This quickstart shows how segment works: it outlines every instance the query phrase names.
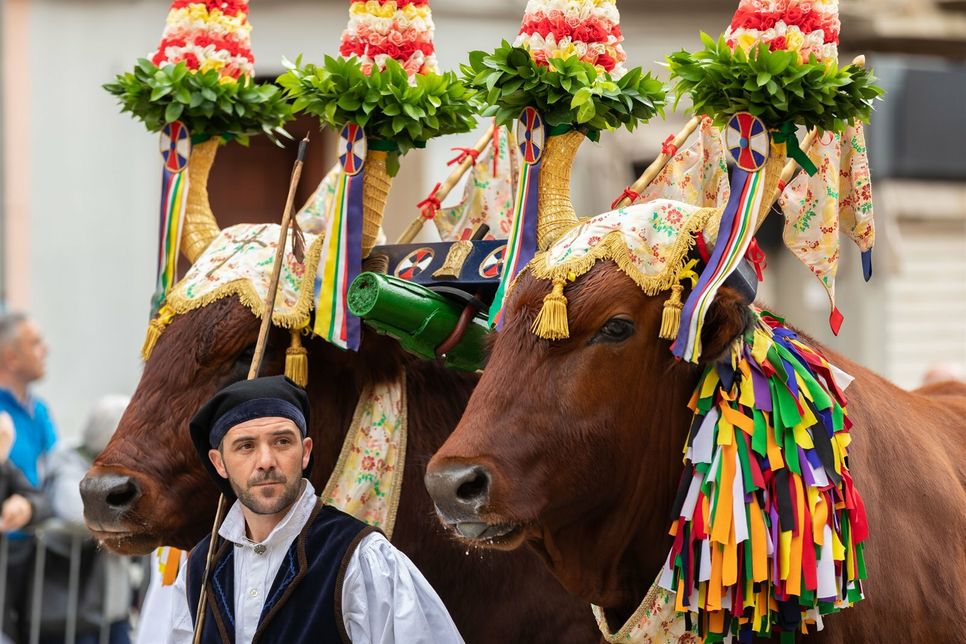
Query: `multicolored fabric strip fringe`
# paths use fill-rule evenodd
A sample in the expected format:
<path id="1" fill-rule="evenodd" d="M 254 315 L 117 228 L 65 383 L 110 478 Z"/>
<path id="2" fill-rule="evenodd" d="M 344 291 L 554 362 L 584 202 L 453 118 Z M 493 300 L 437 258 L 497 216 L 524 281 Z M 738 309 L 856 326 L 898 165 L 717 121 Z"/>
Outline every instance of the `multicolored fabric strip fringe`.
<path id="1" fill-rule="evenodd" d="M 846 465 L 851 427 L 843 391 L 851 379 L 806 345 L 778 319 L 763 311 L 755 328 L 734 346 L 731 361 L 707 368 L 690 403 L 694 419 L 685 450 L 685 467 L 673 509 L 673 545 L 660 579 L 660 586 L 676 593 L 676 609 L 689 620 L 696 613 L 699 632 L 710 642 L 721 641 L 728 632 L 749 643 L 753 634 L 768 636 L 776 630 L 787 640 L 809 622 L 821 624 L 821 616 L 846 608 L 863 598 L 861 580 L 867 578 L 863 550 L 868 533 L 865 510 Z"/>
<path id="2" fill-rule="evenodd" d="M 731 178 L 732 192 L 728 204 L 724 210 L 714 251 L 695 288 L 689 295 L 682 311 L 681 322 L 677 338 L 671 348 L 674 356 L 696 364 L 701 356 L 701 338 L 705 317 L 719 289 L 743 259 L 754 236 L 756 220 L 765 192 L 765 167 L 751 173 L 735 167 Z"/>
<path id="3" fill-rule="evenodd" d="M 315 334 L 344 349 L 358 351 L 361 335 L 359 319 L 348 311 L 347 298 L 348 287 L 361 270 L 362 253 L 363 187 L 365 171 L 364 167 L 352 176 L 343 170 L 337 189 L 334 209 L 327 223 L 324 244 L 318 268 L 315 287 L 316 301 L 316 316 L 313 330 Z"/>

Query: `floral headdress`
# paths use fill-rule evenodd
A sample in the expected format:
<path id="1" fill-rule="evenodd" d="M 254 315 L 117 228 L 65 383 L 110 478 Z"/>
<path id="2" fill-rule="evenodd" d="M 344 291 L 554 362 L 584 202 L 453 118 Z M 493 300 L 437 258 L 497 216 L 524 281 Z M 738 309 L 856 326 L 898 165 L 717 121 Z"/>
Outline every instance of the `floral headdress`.
<path id="1" fill-rule="evenodd" d="M 662 109 L 666 98 L 663 85 L 638 68 L 626 70 L 616 0 L 529 0 L 515 45 L 506 41 L 494 52 L 471 51 L 469 64 L 462 67 L 467 84 L 485 94 L 488 106 L 483 115 L 494 116 L 501 126 L 518 119 L 517 137 L 522 159 L 516 206 L 502 279 L 490 313 L 491 324 L 499 328 L 508 287 L 539 250 L 546 250 L 553 242 L 579 222 L 569 195 L 571 170 L 576 151 L 585 138 L 598 139 L 600 131 L 620 127 L 633 130 L 639 122 L 648 120 Z M 560 293 L 549 302 L 559 315 Z"/>
<path id="2" fill-rule="evenodd" d="M 356 350 L 361 338 L 359 320 L 349 312 L 346 299 L 349 285 L 360 272 L 362 260 L 372 251 L 381 225 L 393 175 L 398 171 L 399 157 L 433 137 L 469 131 L 475 124 L 474 92 L 459 83 L 454 73 L 438 73 L 433 40 L 434 27 L 428 0 L 353 0 L 350 5 L 348 25 L 341 37 L 340 58 L 326 57 L 323 65 L 302 64 L 300 56 L 278 80 L 297 108 L 318 116 L 323 123 L 341 131 L 339 152 L 342 169 L 335 207 L 327 224 L 325 242 L 317 273 L 316 314 L 313 332 L 338 346 Z"/>
<path id="3" fill-rule="evenodd" d="M 161 215 L 157 286 L 152 302 L 152 315 L 159 315 L 151 324 L 143 352 L 145 359 L 173 313 L 163 307 L 168 293 L 175 282 L 179 251 L 193 263 L 220 232 L 208 202 L 207 181 L 219 144 L 230 139 L 246 143 L 252 134 L 264 134 L 277 142 L 277 136 L 286 134 L 282 127 L 291 116 L 291 108 L 275 85 L 254 83 L 254 58 L 251 51 L 247 0 L 173 0 L 160 43 L 148 58 L 139 60 L 133 71 L 120 75 L 104 88 L 118 98 L 123 111 L 142 121 L 150 132 L 161 132 L 161 152 L 164 163 L 162 182 Z"/>

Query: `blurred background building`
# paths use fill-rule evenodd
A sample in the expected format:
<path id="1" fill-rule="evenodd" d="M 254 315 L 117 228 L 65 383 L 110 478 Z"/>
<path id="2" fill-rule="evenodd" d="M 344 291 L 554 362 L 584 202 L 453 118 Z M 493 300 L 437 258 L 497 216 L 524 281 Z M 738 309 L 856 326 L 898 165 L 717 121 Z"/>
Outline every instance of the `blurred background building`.
<path id="1" fill-rule="evenodd" d="M 169 0 L 4 0 L 0 7 L 0 304 L 32 313 L 44 330 L 53 352 L 41 391 L 52 404 L 63 435 L 75 434 L 90 402 L 106 392 L 132 392 L 141 370 L 139 355 L 154 281 L 159 189 L 158 137 L 119 111 L 101 87 L 157 45 Z M 780 231 L 766 232 L 762 242 L 770 261 L 761 301 L 821 341 L 907 387 L 915 387 L 928 367 L 936 362 L 966 363 L 966 101 L 966 0 L 843 0 L 842 61 L 863 52 L 888 90 L 870 129 L 878 239 L 873 283 L 864 285 L 857 253 L 846 255 L 840 265 L 838 299 L 846 321 L 838 339 L 828 331 L 826 294 L 805 267 L 780 248 Z M 310 62 L 334 53 L 348 12 L 346 0 L 250 0 L 258 75 L 271 79 L 282 71 L 282 59 L 303 53 Z M 620 0 L 629 63 L 641 64 L 663 77 L 662 56 L 678 49 L 700 47 L 698 32 L 722 33 L 735 7 L 734 0 Z M 211 186 L 213 208 L 222 226 L 245 221 L 278 221 L 294 152 L 256 141 L 250 149 L 228 146 L 215 164 Z M 574 190 L 579 213 L 601 213 L 659 151 L 661 142 L 688 119 L 682 107 L 632 134 L 604 134 L 599 145 L 585 144 L 575 169 Z M 433 0 L 437 47 L 442 68 L 455 70 L 470 49 L 490 49 L 517 31 L 525 0 Z M 386 223 L 388 238 L 394 239 L 417 213 L 416 205 L 446 173 L 451 147 L 472 145 L 480 132 L 433 142 L 406 157 L 392 193 Z M 305 197 L 333 161 L 332 134 L 316 138 L 302 189 Z M 303 119 L 289 128 L 297 137 L 316 124 Z"/>

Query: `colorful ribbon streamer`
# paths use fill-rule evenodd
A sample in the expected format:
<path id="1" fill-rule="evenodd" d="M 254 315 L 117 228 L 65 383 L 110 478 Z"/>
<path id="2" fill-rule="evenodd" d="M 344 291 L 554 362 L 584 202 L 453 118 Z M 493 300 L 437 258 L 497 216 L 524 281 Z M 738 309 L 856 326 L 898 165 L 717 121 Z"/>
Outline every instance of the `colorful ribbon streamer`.
<path id="1" fill-rule="evenodd" d="M 530 164 L 523 159 L 516 196 L 512 227 L 510 232 L 502 277 L 489 313 L 489 326 L 502 329 L 505 299 L 510 285 L 519 273 L 533 258 L 536 252 L 537 241 L 538 200 L 539 180 L 542 163 L 539 159 L 535 164 Z"/>
<path id="2" fill-rule="evenodd" d="M 152 300 L 151 318 L 155 317 L 164 303 L 168 293 L 175 283 L 182 228 L 187 199 L 189 181 L 187 172 L 181 171 L 173 172 L 166 167 L 163 169 L 160 214 L 159 245 L 156 288 Z"/>
<path id="3" fill-rule="evenodd" d="M 674 356 L 696 364 L 701 354 L 701 335 L 705 317 L 718 290 L 743 259 L 754 236 L 756 220 L 765 191 L 765 166 L 752 174 L 736 167 L 733 172 L 731 197 L 724 211 L 713 253 L 695 288 L 690 294 L 683 308 L 679 333 L 671 348 Z"/>
<path id="4" fill-rule="evenodd" d="M 316 303 L 316 316 L 313 330 L 316 335 L 341 348 L 357 351 L 360 343 L 360 320 L 349 312 L 346 299 L 349 286 L 361 270 L 362 256 L 363 186 L 365 170 L 364 166 L 357 174 L 351 175 L 343 171 L 337 188 L 334 211 L 327 224 L 325 239 L 317 274 L 315 287 Z"/>

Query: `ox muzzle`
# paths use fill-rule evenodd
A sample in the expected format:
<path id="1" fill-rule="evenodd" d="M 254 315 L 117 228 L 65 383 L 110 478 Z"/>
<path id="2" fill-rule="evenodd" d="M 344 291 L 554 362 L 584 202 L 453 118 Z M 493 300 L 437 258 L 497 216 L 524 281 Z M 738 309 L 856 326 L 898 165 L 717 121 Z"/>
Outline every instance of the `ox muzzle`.
<path id="1" fill-rule="evenodd" d="M 80 491 L 84 506 L 85 521 L 91 529 L 101 532 L 119 532 L 125 530 L 125 517 L 141 497 L 142 492 L 136 480 L 131 476 L 115 473 L 89 473 L 80 483 Z"/>
<path id="2" fill-rule="evenodd" d="M 494 523 L 486 520 L 486 508 L 490 498 L 492 475 L 485 466 L 477 464 L 442 463 L 434 461 L 430 463 L 424 478 L 425 485 L 436 506 L 437 513 L 441 521 L 465 540 L 475 542 L 493 542 L 504 538 L 519 529 L 518 524 Z"/>

